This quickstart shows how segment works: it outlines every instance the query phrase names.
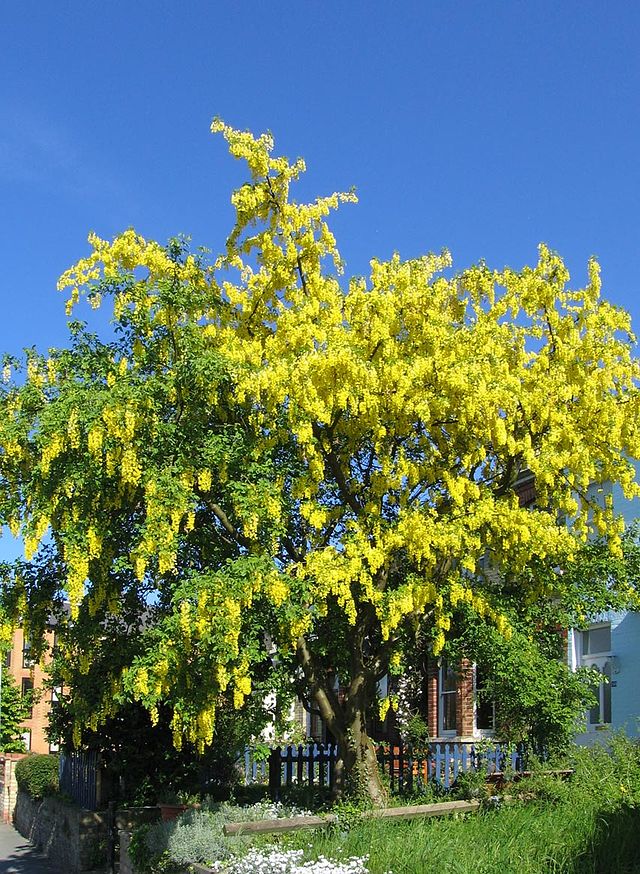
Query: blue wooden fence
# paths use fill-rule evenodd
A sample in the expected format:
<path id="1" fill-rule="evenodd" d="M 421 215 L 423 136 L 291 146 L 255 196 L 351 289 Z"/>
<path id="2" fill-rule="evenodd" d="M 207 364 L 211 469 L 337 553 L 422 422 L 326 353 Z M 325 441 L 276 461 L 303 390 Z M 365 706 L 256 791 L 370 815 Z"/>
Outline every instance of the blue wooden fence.
<path id="1" fill-rule="evenodd" d="M 422 783 L 436 782 L 445 789 L 450 789 L 460 774 L 472 771 L 484 772 L 487 776 L 502 775 L 506 770 L 516 773 L 524 770 L 524 745 L 512 746 L 484 741 L 479 743 L 469 742 L 433 742 L 419 748 L 399 745 L 379 747 L 377 751 L 379 764 L 389 779 L 392 790 L 411 791 Z"/>
<path id="2" fill-rule="evenodd" d="M 393 791 L 410 791 L 430 782 L 435 782 L 449 790 L 461 772 L 483 771 L 489 776 L 503 774 L 507 769 L 515 773 L 525 770 L 523 745 L 514 746 L 484 741 L 480 743 L 464 742 L 457 743 L 432 742 L 419 748 L 398 744 L 377 746 L 376 753 L 381 769 L 388 778 Z M 299 785 L 330 788 L 333 784 L 335 763 L 337 759 L 337 745 L 310 744 L 273 749 L 268 759 L 254 760 L 250 751 L 244 751 L 244 780 L 246 784 L 259 783 L 268 784 L 272 793 L 276 796 L 281 788 Z"/>

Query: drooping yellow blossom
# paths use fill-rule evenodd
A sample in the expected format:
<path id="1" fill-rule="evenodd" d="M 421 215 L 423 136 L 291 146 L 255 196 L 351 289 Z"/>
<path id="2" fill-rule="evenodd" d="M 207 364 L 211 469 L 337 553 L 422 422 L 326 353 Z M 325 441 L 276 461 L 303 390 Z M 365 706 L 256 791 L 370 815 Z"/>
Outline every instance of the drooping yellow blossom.
<path id="1" fill-rule="evenodd" d="M 49 531 L 63 558 L 73 617 L 86 597 L 90 615 L 118 614 L 129 569 L 167 612 L 165 631 L 117 683 L 158 717 L 160 702 L 171 702 L 174 743 L 209 744 L 220 705 L 242 707 L 251 693 L 252 661 L 263 659 L 267 635 L 254 631 L 268 622 L 269 658 L 302 656 L 306 644 L 329 674 L 337 665 L 357 664 L 356 652 L 332 653 L 333 646 L 356 647 L 397 672 L 404 663 L 403 641 L 422 625 L 431 629 L 434 653 L 442 652 L 455 620 L 471 611 L 508 637 L 512 630 L 492 585 L 505 568 L 516 578 L 534 562 L 571 558 L 579 542 L 598 532 L 619 552 L 621 523 L 612 500 L 591 498 L 590 487 L 615 482 L 627 499 L 640 494 L 631 460 L 640 457 L 639 371 L 626 314 L 602 300 L 598 264 L 589 262 L 585 287 L 572 290 L 563 260 L 543 245 L 532 268 L 493 270 L 481 263 L 453 276 L 450 253 L 371 261 L 369 276 L 340 280 L 343 264 L 327 219 L 341 203 L 356 201 L 350 192 L 299 204 L 289 193 L 305 165 L 274 154 L 273 136 L 237 131 L 216 119 L 211 127 L 248 168 L 247 181 L 232 196 L 236 220 L 222 255 L 212 260 L 173 241 L 165 247 L 129 229 L 109 241 L 91 233 L 89 254 L 60 277 L 70 313 L 83 296 L 96 308 L 111 301 L 118 341 L 80 353 L 28 354 L 25 385 L 13 384 L 6 364 L 0 418 L 1 521 L 22 534 L 30 558 Z M 524 476 L 535 483 L 537 506 L 521 507 L 519 493 Z M 114 706 L 113 695 L 100 706 L 99 720 Z M 380 717 L 394 702 L 383 699 Z M 91 652 L 81 662 L 91 672 Z"/>

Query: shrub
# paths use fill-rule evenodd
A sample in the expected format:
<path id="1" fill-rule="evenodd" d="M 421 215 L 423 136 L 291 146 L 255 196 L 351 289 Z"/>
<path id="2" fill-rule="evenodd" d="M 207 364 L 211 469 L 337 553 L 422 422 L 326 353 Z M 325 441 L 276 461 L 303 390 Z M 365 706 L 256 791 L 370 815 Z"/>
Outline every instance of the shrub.
<path id="1" fill-rule="evenodd" d="M 16 778 L 19 788 L 24 791 L 34 799 L 39 799 L 57 792 L 59 784 L 59 765 L 58 756 L 54 755 L 31 754 L 18 762 L 15 770 Z"/>
<path id="2" fill-rule="evenodd" d="M 234 804 L 209 802 L 204 804 L 202 809 L 187 811 L 174 821 L 156 823 L 150 826 L 144 826 L 135 831 L 132 836 L 131 855 L 136 867 L 142 871 L 170 871 L 189 862 L 210 863 L 228 860 L 236 854 L 243 854 L 247 848 L 247 841 L 243 838 L 226 837 L 223 832 L 224 823 L 263 820 L 294 816 L 309 812 L 298 808 L 264 800 L 248 807 L 241 807 Z"/>
<path id="3" fill-rule="evenodd" d="M 514 785 L 514 795 L 523 800 L 534 800 L 548 804 L 559 804 L 570 800 L 572 796 L 579 795 L 571 785 L 558 776 L 541 773 L 527 777 Z"/>

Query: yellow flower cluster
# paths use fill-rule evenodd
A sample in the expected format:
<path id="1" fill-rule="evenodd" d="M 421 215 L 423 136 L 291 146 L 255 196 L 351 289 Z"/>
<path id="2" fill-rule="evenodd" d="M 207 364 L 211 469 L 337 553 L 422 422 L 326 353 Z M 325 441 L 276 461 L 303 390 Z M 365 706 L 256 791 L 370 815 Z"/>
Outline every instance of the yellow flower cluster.
<path id="1" fill-rule="evenodd" d="M 134 693 L 155 706 L 172 685 L 173 667 L 195 653 L 214 651 L 215 694 L 229 690 L 238 708 L 251 692 L 251 664 L 242 662 L 242 630 L 245 611 L 267 604 L 280 626 L 278 646 L 286 650 L 336 608 L 355 627 L 365 608 L 393 652 L 392 668 L 402 665 L 399 629 L 428 615 L 437 653 L 445 646 L 454 612 L 464 604 L 509 636 L 510 624 L 492 605 L 489 586 L 479 580 L 486 563 L 518 573 L 534 559 L 570 555 L 578 539 L 600 532 L 618 550 L 621 526 L 610 501 L 599 505 L 585 495 L 592 483 L 617 482 L 629 499 L 640 494 L 630 459 L 640 457 L 640 369 L 627 339 L 629 318 L 600 299 L 599 265 L 591 261 L 586 288 L 569 290 L 565 263 L 544 245 L 533 268 L 493 271 L 481 263 L 453 277 L 449 252 L 404 261 L 397 253 L 387 261 L 372 260 L 369 276 L 340 284 L 341 259 L 326 217 L 352 194 L 335 194 L 304 205 L 291 199 L 288 191 L 305 167 L 274 155 L 271 134 L 256 137 L 215 120 L 211 128 L 226 138 L 231 154 L 247 163 L 251 179 L 232 196 L 237 219 L 225 252 L 210 269 L 189 254 L 180 256 L 129 229 L 110 242 L 90 234 L 91 253 L 62 275 L 58 286 L 68 292 L 68 312 L 84 293 L 93 307 L 112 297 L 115 319 L 126 320 L 134 337 L 130 350 L 109 359 L 92 401 L 80 380 L 68 380 L 57 355 L 28 357 L 26 392 L 40 404 L 38 420 L 25 427 L 20 388 L 7 388 L 0 424 L 0 480 L 30 500 L 18 509 L 8 500 L 6 521 L 22 532 L 30 556 L 50 526 L 64 547 L 68 592 L 75 612 L 91 570 L 104 574 L 110 559 L 108 515 L 136 517 L 129 558 L 139 580 L 175 573 L 181 539 L 207 519 L 203 504 L 223 500 L 243 556 L 266 561 L 242 583 L 220 576 L 176 606 L 176 637 L 154 664 L 132 669 Z M 203 413 L 224 425 L 241 420 L 253 442 L 245 470 L 234 469 L 233 452 L 222 458 L 196 437 Z M 174 738 L 210 743 L 217 704 L 213 701 L 175 709 Z M 285 479 L 267 484 L 252 472 L 282 451 L 294 454 Z M 524 469 L 534 477 L 540 509 L 520 508 L 514 486 Z M 164 470 L 155 451 L 169 418 L 179 437 Z M 117 596 L 98 580 L 91 580 L 92 610 L 103 600 L 117 610 Z M 215 359 L 225 371 L 225 396 L 204 365 Z M 148 399 L 135 387 L 148 380 Z M 179 375 L 190 372 L 186 389 Z"/>

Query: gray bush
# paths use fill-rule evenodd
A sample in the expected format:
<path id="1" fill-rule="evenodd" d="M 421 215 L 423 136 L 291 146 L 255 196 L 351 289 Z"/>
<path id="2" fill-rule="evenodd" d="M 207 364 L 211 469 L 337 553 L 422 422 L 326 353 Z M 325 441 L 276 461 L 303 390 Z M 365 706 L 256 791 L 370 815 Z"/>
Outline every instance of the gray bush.
<path id="1" fill-rule="evenodd" d="M 172 864 L 183 865 L 189 862 L 210 863 L 222 861 L 246 851 L 248 844 L 246 839 L 239 837 L 226 837 L 223 832 L 224 823 L 263 820 L 300 815 L 307 812 L 293 807 L 263 801 L 246 808 L 226 803 L 204 803 L 201 809 L 187 811 L 174 821 L 157 823 L 148 828 L 145 839 L 149 860 L 152 864 L 164 856 L 170 858 Z"/>

